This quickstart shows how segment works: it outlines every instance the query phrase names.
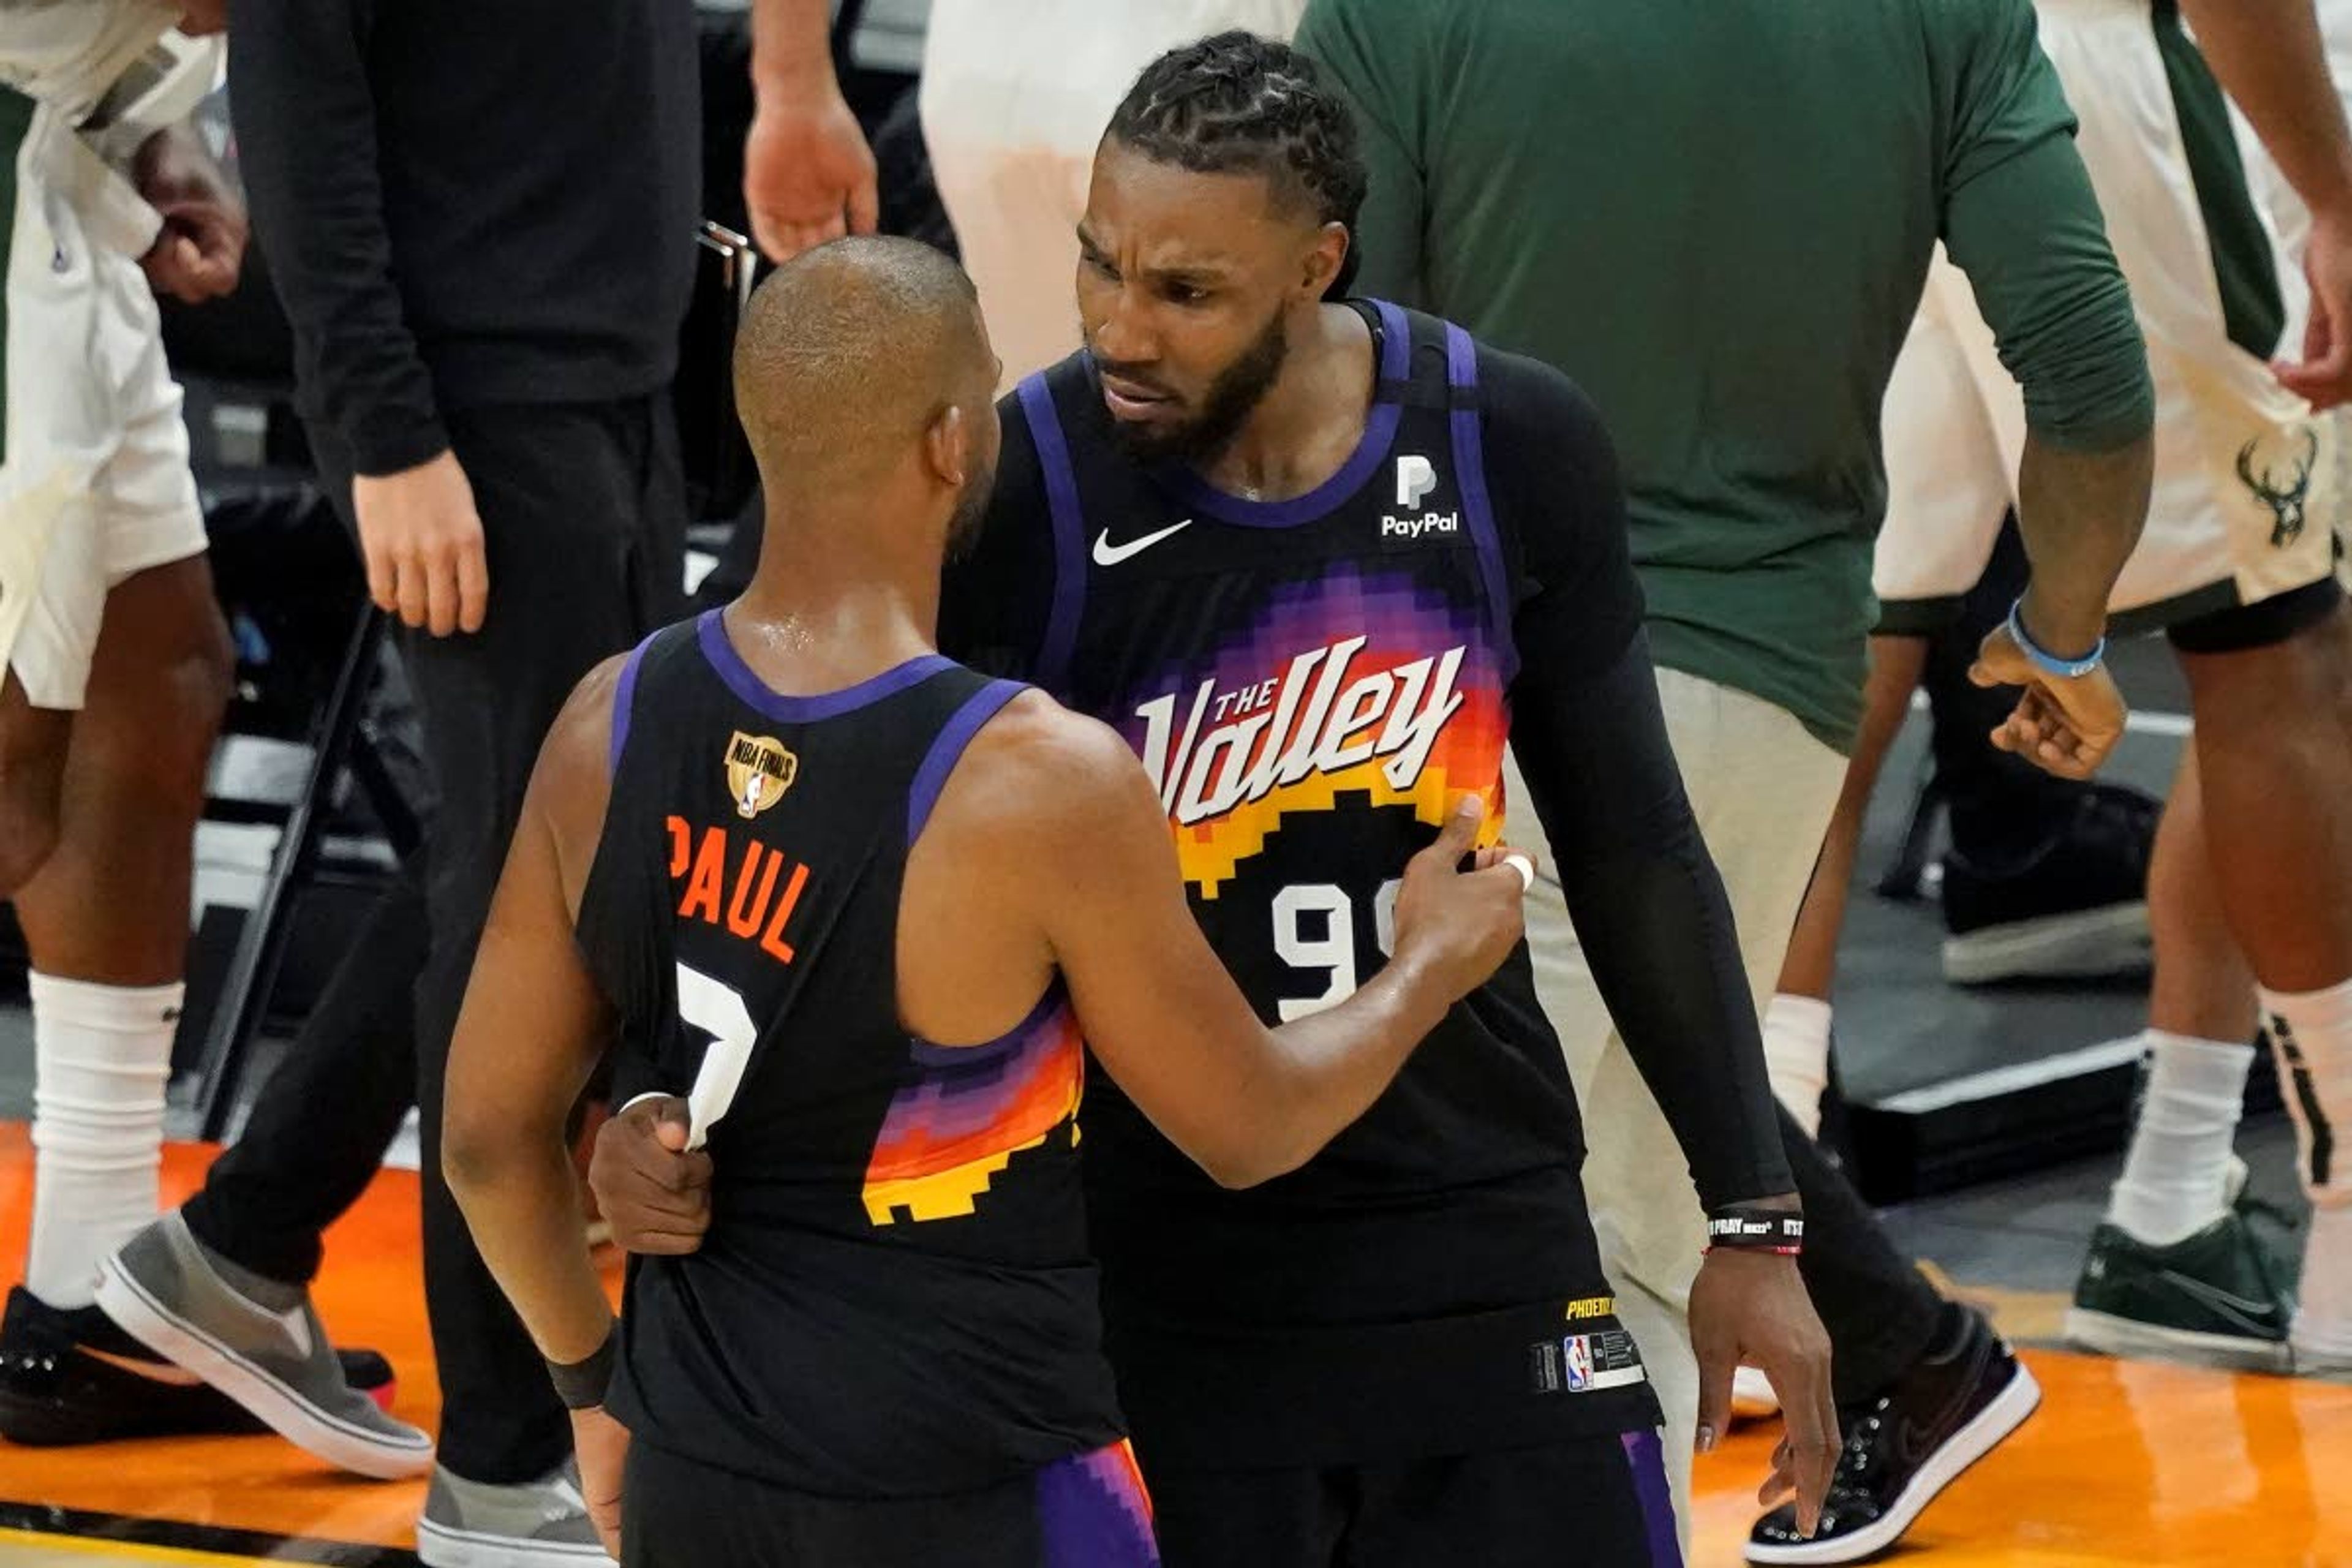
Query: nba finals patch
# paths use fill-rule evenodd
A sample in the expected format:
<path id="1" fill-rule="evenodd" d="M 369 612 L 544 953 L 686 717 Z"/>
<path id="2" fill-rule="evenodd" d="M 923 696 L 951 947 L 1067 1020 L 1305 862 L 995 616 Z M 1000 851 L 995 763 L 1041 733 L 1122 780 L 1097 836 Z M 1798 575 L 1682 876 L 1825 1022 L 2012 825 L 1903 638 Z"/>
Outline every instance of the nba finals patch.
<path id="1" fill-rule="evenodd" d="M 773 737 L 758 736 L 734 731 L 726 750 L 726 779 L 730 794 L 740 816 L 749 821 L 778 803 L 797 778 L 798 758 Z"/>

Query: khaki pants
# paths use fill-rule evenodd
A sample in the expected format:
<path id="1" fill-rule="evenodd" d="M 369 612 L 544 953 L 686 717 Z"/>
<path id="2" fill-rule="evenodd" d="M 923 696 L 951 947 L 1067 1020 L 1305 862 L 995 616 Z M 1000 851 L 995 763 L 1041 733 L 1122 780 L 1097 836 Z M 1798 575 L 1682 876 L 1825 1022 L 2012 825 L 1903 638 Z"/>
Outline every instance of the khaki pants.
<path id="1" fill-rule="evenodd" d="M 1689 1475 L 1696 1421 L 1697 1377 L 1686 1321 L 1688 1293 L 1705 1246 L 1704 1219 L 1687 1176 L 1687 1163 L 1610 1017 L 1572 929 L 1559 884 L 1548 874 L 1538 880 L 1528 905 L 1528 926 L 1538 997 L 1560 1037 L 1581 1110 L 1588 1152 L 1583 1180 L 1604 1264 L 1617 1292 L 1619 1316 L 1635 1336 L 1666 1416 L 1665 1449 L 1679 1526 L 1687 1535 Z M 1659 669 L 1658 682 L 1668 731 L 1700 828 L 1727 888 L 1759 1016 L 1771 994 L 1845 773 L 1845 759 L 1811 735 L 1791 714 L 1755 697 L 1679 671 Z M 1540 846 L 1543 834 L 1531 808 L 1514 812 L 1507 832 L 1516 844 Z M 1514 757 L 1507 776 L 1508 800 L 1528 800 Z"/>

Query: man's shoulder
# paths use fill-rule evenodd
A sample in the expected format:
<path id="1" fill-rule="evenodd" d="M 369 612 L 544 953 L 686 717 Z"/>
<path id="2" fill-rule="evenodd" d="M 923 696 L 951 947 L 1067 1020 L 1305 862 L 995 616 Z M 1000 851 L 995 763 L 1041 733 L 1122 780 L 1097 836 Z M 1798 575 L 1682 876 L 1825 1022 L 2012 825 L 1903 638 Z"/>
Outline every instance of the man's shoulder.
<path id="1" fill-rule="evenodd" d="M 1524 445 L 1526 458 L 1555 459 L 1564 444 L 1579 445 L 1606 436 L 1606 425 L 1594 401 L 1568 372 L 1546 361 L 1474 338 L 1479 405 L 1488 434 L 1489 447 Z"/>
<path id="2" fill-rule="evenodd" d="M 1110 726 L 1064 707 L 1041 689 L 1031 688 L 1011 700 L 974 735 L 956 770 L 940 816 L 951 819 L 950 831 L 981 837 L 1016 861 L 1027 855 L 1085 840 L 1090 826 L 1150 788 L 1132 749 Z"/>

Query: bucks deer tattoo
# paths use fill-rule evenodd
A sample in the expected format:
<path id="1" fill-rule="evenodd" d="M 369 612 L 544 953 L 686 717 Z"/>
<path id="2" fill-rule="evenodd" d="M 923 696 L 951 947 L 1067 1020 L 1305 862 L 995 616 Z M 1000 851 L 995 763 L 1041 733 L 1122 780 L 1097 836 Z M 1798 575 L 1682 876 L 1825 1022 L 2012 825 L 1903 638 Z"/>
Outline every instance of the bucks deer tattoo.
<path id="1" fill-rule="evenodd" d="M 2305 524 L 2305 504 L 2318 449 L 2317 435 L 2307 426 L 2300 431 L 2304 449 L 2302 458 L 2292 466 L 2291 476 L 2283 482 L 2266 461 L 2258 474 L 2253 461 L 2261 438 L 2247 442 L 2237 456 L 2236 471 L 2250 491 L 2272 509 L 2275 521 L 2270 542 L 2274 548 L 2284 548 L 2301 536 Z"/>

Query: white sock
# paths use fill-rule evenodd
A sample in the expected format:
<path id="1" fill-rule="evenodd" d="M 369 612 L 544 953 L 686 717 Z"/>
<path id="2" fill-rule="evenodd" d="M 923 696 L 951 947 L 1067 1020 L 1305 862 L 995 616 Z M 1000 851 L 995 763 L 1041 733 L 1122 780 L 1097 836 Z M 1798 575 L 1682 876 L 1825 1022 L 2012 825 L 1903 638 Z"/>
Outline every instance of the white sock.
<path id="1" fill-rule="evenodd" d="M 163 1122 L 171 1050 L 184 993 L 182 984 L 130 989 L 33 974 L 28 977 L 36 1038 L 35 1191 L 25 1286 L 50 1307 L 70 1310 L 92 1305 L 100 1263 L 156 1215 Z"/>
<path id="2" fill-rule="evenodd" d="M 2255 1053 L 2249 1044 L 2197 1039 L 2150 1028 L 2142 1037 L 2150 1064 L 2123 1173 L 2112 1189 L 2106 1219 L 2145 1244 L 2162 1247 L 2178 1243 L 2219 1220 L 2227 1210 L 2227 1183 L 2246 1080 Z"/>
<path id="3" fill-rule="evenodd" d="M 2277 1054 L 2281 1089 L 2297 1128 L 2303 1184 L 2315 1206 L 2292 1341 L 2299 1353 L 2352 1362 L 2352 979 L 2320 992 L 2290 994 L 2262 990 L 2261 1000 Z"/>
<path id="4" fill-rule="evenodd" d="M 2352 1204 L 2314 1208 L 2306 1241 L 2296 1316 L 2290 1330 L 2290 1341 L 2300 1361 L 2324 1363 L 2336 1371 L 2352 1367 Z"/>
<path id="5" fill-rule="evenodd" d="M 1822 1113 L 1822 1100 L 1828 1080 L 1832 1009 L 1827 1001 L 1790 994 L 1775 993 L 1763 1018 L 1763 1042 L 1769 1080 L 1776 1097 L 1810 1137 L 1818 1135 Z"/>

